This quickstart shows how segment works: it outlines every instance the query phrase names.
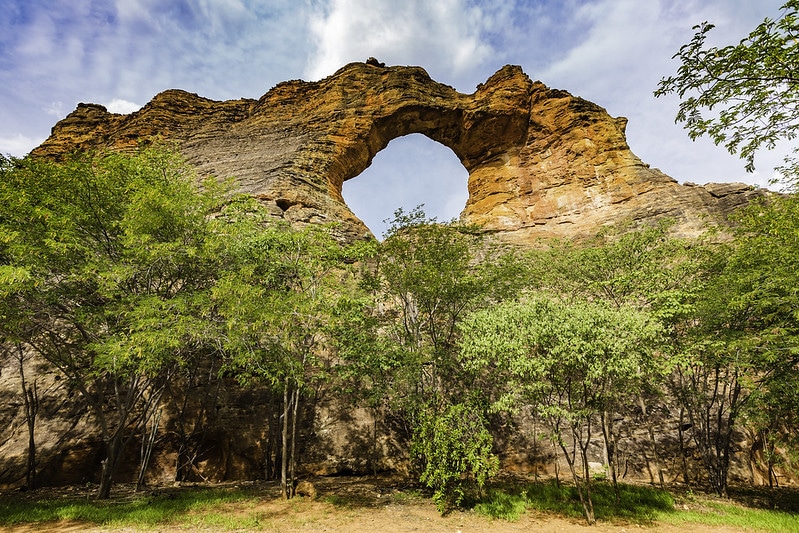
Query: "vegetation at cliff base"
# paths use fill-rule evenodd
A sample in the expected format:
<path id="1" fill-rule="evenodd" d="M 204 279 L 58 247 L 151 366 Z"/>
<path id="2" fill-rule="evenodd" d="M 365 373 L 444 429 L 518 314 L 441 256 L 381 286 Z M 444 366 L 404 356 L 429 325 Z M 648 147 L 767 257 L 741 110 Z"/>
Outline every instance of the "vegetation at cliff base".
<path id="1" fill-rule="evenodd" d="M 265 391 L 271 415 L 261 421 L 265 478 L 279 480 L 284 499 L 293 497 L 308 437 L 301 425 L 306 411 L 322 396 L 365 409 L 372 415 L 370 465 L 379 469 L 378 442 L 391 427 L 414 475 L 444 513 L 485 498 L 508 438 L 524 438 L 539 450 L 548 447 L 558 483 L 562 461 L 586 520 L 591 523 L 607 513 L 607 502 L 595 491 L 610 488 L 617 503 L 625 497 L 621 483 L 636 439 L 655 482 L 664 487 L 666 462 L 677 465 L 680 481 L 726 495 L 738 436 L 747 431 L 759 451 L 749 459 L 771 486 L 779 483 L 778 472 L 790 472 L 795 461 L 799 356 L 797 315 L 799 204 L 793 195 L 769 198 L 738 213 L 734 235 L 686 240 L 672 236 L 668 221 L 654 227 L 609 229 L 582 243 L 551 242 L 538 250 L 520 250 L 499 244 L 473 228 L 427 219 L 421 210 L 396 213 L 386 240 L 347 244 L 337 241 L 334 227 L 293 228 L 273 216 L 262 203 L 215 180 L 200 181 L 178 156 L 160 147 L 134 153 L 81 156 L 63 163 L 4 159 L 0 184 L 0 331 L 5 351 L 23 373 L 27 358 L 38 357 L 66 377 L 69 388 L 88 407 L 105 446 L 103 462 L 98 465 L 99 497 L 108 499 L 125 449 L 140 448 L 137 483 L 143 489 L 151 459 L 167 430 L 177 451 L 174 476 L 178 481 L 196 473 L 209 417 L 190 418 L 188 391 L 204 391 L 200 401 L 214 402 L 212 391 L 224 382 Z M 36 376 L 26 374 L 21 393 L 28 403 L 29 484 L 36 485 Z M 678 439 L 664 448 L 654 413 L 680 421 Z M 533 420 L 533 434 L 515 429 L 521 415 Z"/>
<path id="2" fill-rule="evenodd" d="M 168 531 L 189 528 L 210 528 L 217 530 L 301 529 L 311 527 L 343 527 L 362 522 L 385 527 L 397 526 L 396 508 L 407 509 L 403 516 L 424 516 L 415 514 L 431 504 L 415 491 L 393 491 L 384 487 L 379 489 L 382 494 L 366 493 L 353 494 L 343 487 L 336 491 L 334 477 L 321 500 L 300 499 L 285 503 L 279 496 L 279 484 L 207 488 L 179 487 L 134 494 L 117 494 L 108 500 L 97 501 L 86 497 L 80 489 L 69 494 L 51 490 L 41 494 L 9 495 L 0 496 L 0 525 L 14 527 L 29 525 L 42 529 L 73 526 Z M 598 483 L 596 487 L 597 517 L 604 524 L 624 529 L 634 525 L 648 527 L 672 523 L 688 528 L 737 527 L 752 531 L 791 531 L 799 527 L 796 494 L 778 501 L 779 511 L 745 504 L 747 494 L 735 494 L 734 500 L 723 500 L 695 493 L 673 493 L 649 486 L 620 485 L 620 499 L 616 500 L 615 491 L 609 483 Z M 461 527 L 468 528 L 475 520 L 488 519 L 492 529 L 503 530 L 503 522 L 516 529 L 526 513 L 536 513 L 535 523 L 541 528 L 543 512 L 552 517 L 579 519 L 583 513 L 575 488 L 551 482 L 492 484 L 481 501 L 468 506 L 474 511 L 459 517 Z M 424 519 L 423 524 L 430 528 L 430 522 Z"/>
<path id="3" fill-rule="evenodd" d="M 42 374 L 58 374 L 61 398 L 88 414 L 102 448 L 93 478 L 99 500 L 109 500 L 125 460 L 138 492 L 147 489 L 153 455 L 171 458 L 158 479 L 204 479 L 206 462 L 223 427 L 218 400 L 220 389 L 256 392 L 264 405 L 238 405 L 249 429 L 260 478 L 277 484 L 282 500 L 295 496 L 307 453 L 326 431 L 312 416 L 331 403 L 368 413 L 369 425 L 357 427 L 362 469 L 378 473 L 390 453 L 431 496 L 442 515 L 469 506 L 487 515 L 511 519 L 528 509 L 542 509 L 587 520 L 696 521 L 778 530 L 796 527 L 796 512 L 750 511 L 726 502 L 703 499 L 699 510 L 684 496 L 665 493 L 667 482 L 704 490 L 725 499 L 734 494 L 736 480 L 762 483 L 772 494 L 799 465 L 799 263 L 799 169 L 791 159 L 781 171 L 794 188 L 785 194 L 767 194 L 732 216 L 730 225 L 691 239 L 674 236 L 670 223 L 608 227 L 578 242 L 548 241 L 533 249 L 516 249 L 471 226 L 428 219 L 421 209 L 395 212 L 384 241 L 341 242 L 335 225 L 290 224 L 264 200 L 236 192 L 228 181 L 201 177 L 172 150 L 157 145 L 130 153 L 75 154 L 63 161 L 0 158 L 0 355 L 19 377 L 18 399 L 28 440 L 24 484 L 29 490 L 41 485 L 39 443 Z M 738 45 L 718 48 L 705 45 L 713 25 L 703 24 L 676 56 L 682 63 L 676 76 L 663 79 L 657 94 L 686 95 L 677 116 L 695 137 L 706 134 L 753 165 L 756 150 L 796 136 L 798 0 L 790 0 L 776 20 L 766 20 Z M 44 502 L 26 520 L 68 519 L 100 523 L 169 523 L 198 505 L 226 505 L 229 495 L 200 492 L 182 495 L 173 503 L 137 498 L 123 504 Z M 552 481 L 504 486 L 495 480 L 504 462 L 528 472 L 550 471 Z M 18 521 L 29 508 L 2 503 L 0 520 Z M 623 482 L 628 473 L 649 476 L 653 488 L 630 487 Z M 352 419 L 338 421 L 355 432 Z"/>

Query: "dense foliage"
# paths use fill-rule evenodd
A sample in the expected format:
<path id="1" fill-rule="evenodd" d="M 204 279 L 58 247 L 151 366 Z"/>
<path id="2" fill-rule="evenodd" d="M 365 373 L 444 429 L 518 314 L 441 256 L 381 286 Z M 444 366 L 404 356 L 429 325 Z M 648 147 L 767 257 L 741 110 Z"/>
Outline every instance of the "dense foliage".
<path id="1" fill-rule="evenodd" d="M 636 427 L 647 428 L 647 460 L 663 483 L 664 452 L 683 460 L 695 449 L 705 475 L 683 471 L 685 483 L 703 483 L 725 495 L 730 465 L 743 433 L 752 434 L 771 484 L 780 468 L 790 467 L 799 407 L 796 393 L 799 374 L 797 291 L 799 284 L 799 204 L 794 196 L 776 197 L 741 212 L 733 239 L 683 241 L 672 236 L 669 225 L 608 231 L 580 245 L 552 242 L 547 249 L 523 252 L 499 246 L 473 228 L 426 219 L 420 210 L 396 213 L 385 241 L 346 246 L 334 240 L 328 227 L 294 229 L 272 217 L 259 201 L 213 180 L 202 181 L 173 153 L 156 147 L 130 155 L 81 156 L 62 164 L 26 159 L 3 159 L 0 171 L 0 334 L 4 351 L 19 358 L 19 369 L 32 353 L 59 370 L 88 405 L 105 445 L 99 496 L 107 498 L 124 449 L 134 443 L 142 447 L 140 483 L 158 434 L 165 404 L 176 419 L 177 480 L 196 465 L 191 446 L 203 421 L 183 420 L 190 391 L 210 391 L 219 379 L 270 390 L 275 416 L 258 422 L 276 439 L 263 450 L 272 466 L 263 474 L 281 479 L 284 496 L 291 498 L 304 447 L 303 412 L 321 394 L 367 408 L 373 417 L 371 466 L 379 468 L 378 433 L 391 426 L 419 480 L 431 488 L 442 512 L 478 496 L 495 473 L 519 416 L 532 417 L 545 433 L 522 436 L 530 443 L 547 438 L 569 468 L 586 520 L 594 521 L 592 491 L 597 459 L 615 488 Z M 679 423 L 679 448 L 665 451 L 652 414 Z M 35 396 L 29 375 L 20 394 L 30 401 L 31 454 L 35 453 Z"/>

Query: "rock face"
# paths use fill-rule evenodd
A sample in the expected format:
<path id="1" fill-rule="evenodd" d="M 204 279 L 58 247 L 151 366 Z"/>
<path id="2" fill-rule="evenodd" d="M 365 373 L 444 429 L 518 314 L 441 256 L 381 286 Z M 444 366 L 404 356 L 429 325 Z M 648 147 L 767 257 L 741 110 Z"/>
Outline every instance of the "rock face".
<path id="1" fill-rule="evenodd" d="M 589 236 L 606 224 L 671 217 L 677 221 L 676 231 L 684 235 L 696 234 L 709 222 L 717 222 L 761 192 L 743 184 L 704 186 L 681 185 L 658 170 L 650 168 L 631 152 L 625 138 L 626 118 L 611 118 L 602 107 L 531 80 L 518 66 L 504 66 L 469 96 L 432 80 L 421 67 L 384 67 L 376 62 L 349 64 L 321 82 L 282 82 L 258 100 L 213 101 L 179 90 L 164 91 L 133 115 L 115 115 L 95 104 L 83 104 L 53 128 L 52 135 L 32 154 L 59 158 L 76 149 L 98 148 L 129 149 L 154 135 L 177 143 L 185 157 L 203 173 L 235 178 L 242 190 L 256 195 L 292 224 L 340 221 L 345 238 L 359 238 L 370 232 L 347 207 L 341 195 L 343 182 L 358 176 L 393 138 L 418 132 L 452 149 L 469 173 L 469 198 L 460 218 L 517 243 L 531 243 L 540 238 Z"/>

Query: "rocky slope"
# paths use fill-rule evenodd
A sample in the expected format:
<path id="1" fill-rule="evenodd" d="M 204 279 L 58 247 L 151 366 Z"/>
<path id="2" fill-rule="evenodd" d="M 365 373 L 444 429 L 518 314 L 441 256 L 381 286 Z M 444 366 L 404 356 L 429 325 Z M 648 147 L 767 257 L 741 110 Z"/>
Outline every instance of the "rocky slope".
<path id="1" fill-rule="evenodd" d="M 345 204 L 341 194 L 343 182 L 358 176 L 393 138 L 419 132 L 452 149 L 469 173 L 469 197 L 461 218 L 516 242 L 531 243 L 540 237 L 577 237 L 594 233 L 604 225 L 628 221 L 645 221 L 667 216 L 677 220 L 676 232 L 686 235 L 697 234 L 707 222 L 720 222 L 733 210 L 761 193 L 744 184 L 682 185 L 656 169 L 651 169 L 630 151 L 625 138 L 626 118 L 613 118 L 600 106 L 531 80 L 518 66 L 504 66 L 469 96 L 432 80 L 422 68 L 352 63 L 320 82 L 282 82 L 258 100 L 213 101 L 176 89 L 159 94 L 141 110 L 129 115 L 115 115 L 96 104 L 83 104 L 53 128 L 51 136 L 32 154 L 59 158 L 76 149 L 96 148 L 131 149 L 141 140 L 159 137 L 177 142 L 184 156 L 203 173 L 236 178 L 241 189 L 256 195 L 273 208 L 274 214 L 295 223 L 341 221 L 345 237 L 357 238 L 369 232 Z"/>

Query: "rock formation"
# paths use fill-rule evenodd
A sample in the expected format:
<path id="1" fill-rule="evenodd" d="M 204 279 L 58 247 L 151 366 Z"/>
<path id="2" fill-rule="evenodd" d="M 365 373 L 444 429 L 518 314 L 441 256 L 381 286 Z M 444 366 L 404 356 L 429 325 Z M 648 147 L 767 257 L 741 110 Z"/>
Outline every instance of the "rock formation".
<path id="1" fill-rule="evenodd" d="M 607 224 L 672 217 L 677 231 L 687 236 L 699 232 L 706 222 L 717 222 L 761 192 L 743 184 L 683 185 L 640 161 L 629 149 L 625 137 L 626 118 L 611 118 L 602 107 L 530 80 L 519 67 L 505 66 L 468 96 L 434 81 L 420 67 L 386 67 L 371 58 L 369 63 L 351 64 L 319 82 L 292 81 L 279 84 L 258 100 L 213 101 L 179 90 L 164 91 L 139 111 L 129 115 L 112 114 L 100 105 L 83 104 L 53 128 L 52 134 L 32 155 L 59 159 L 78 149 L 131 150 L 154 136 L 174 142 L 200 173 L 235 178 L 241 190 L 258 196 L 276 215 L 298 225 L 319 222 L 341 222 L 342 237 L 354 240 L 370 233 L 341 198 L 342 183 L 359 175 L 393 138 L 419 132 L 452 149 L 469 173 L 469 198 L 461 217 L 512 242 L 531 244 L 540 238 L 588 236 Z M 220 376 L 211 363 L 198 374 L 210 376 L 204 389 L 192 380 L 169 385 L 177 390 L 193 390 L 189 404 L 165 406 L 164 439 L 153 461 L 153 480 L 242 479 L 274 474 L 279 405 L 266 389 L 244 388 Z M 37 376 L 40 389 L 51 396 L 42 405 L 39 421 L 48 428 L 38 436 L 42 477 L 50 484 L 91 481 L 103 452 L 84 402 L 66 388 L 69 384 L 31 359 L 25 372 Z M 303 453 L 303 472 L 321 474 L 402 469 L 403 460 L 389 428 L 373 426 L 366 411 L 348 409 L 344 418 L 338 405 L 324 401 L 309 407 L 313 442 Z M 20 390 L 19 365 L 10 359 L 0 363 L 0 424 L 10 429 L 0 442 L 0 487 L 24 483 L 26 439 Z M 502 460 L 507 469 L 528 468 L 542 457 L 506 455 Z M 133 479 L 136 456 L 126 460 L 120 479 Z M 522 442 L 507 449 L 539 450 L 534 443 Z"/>
<path id="2" fill-rule="evenodd" d="M 242 190 L 257 195 L 278 215 L 295 224 L 340 221 L 346 238 L 359 238 L 369 231 L 345 204 L 341 194 L 343 182 L 358 176 L 393 138 L 418 132 L 452 149 L 469 173 L 469 198 L 460 218 L 515 242 L 530 243 L 541 237 L 577 237 L 594 233 L 603 225 L 668 217 L 677 220 L 676 231 L 686 236 L 698 233 L 707 222 L 721 222 L 730 211 L 761 193 L 745 184 L 681 185 L 660 171 L 650 168 L 631 152 L 625 138 L 626 118 L 613 118 L 600 106 L 530 80 L 518 66 L 504 66 L 469 96 L 432 80 L 421 67 L 382 67 L 376 60 L 348 65 L 319 82 L 282 82 L 258 100 L 213 101 L 179 90 L 164 91 L 139 111 L 129 115 L 110 114 L 100 105 L 83 104 L 53 128 L 51 137 L 32 152 L 38 156 L 61 157 L 76 149 L 98 148 L 131 149 L 141 140 L 156 136 L 176 142 L 185 157 L 203 173 L 236 178 Z"/>

